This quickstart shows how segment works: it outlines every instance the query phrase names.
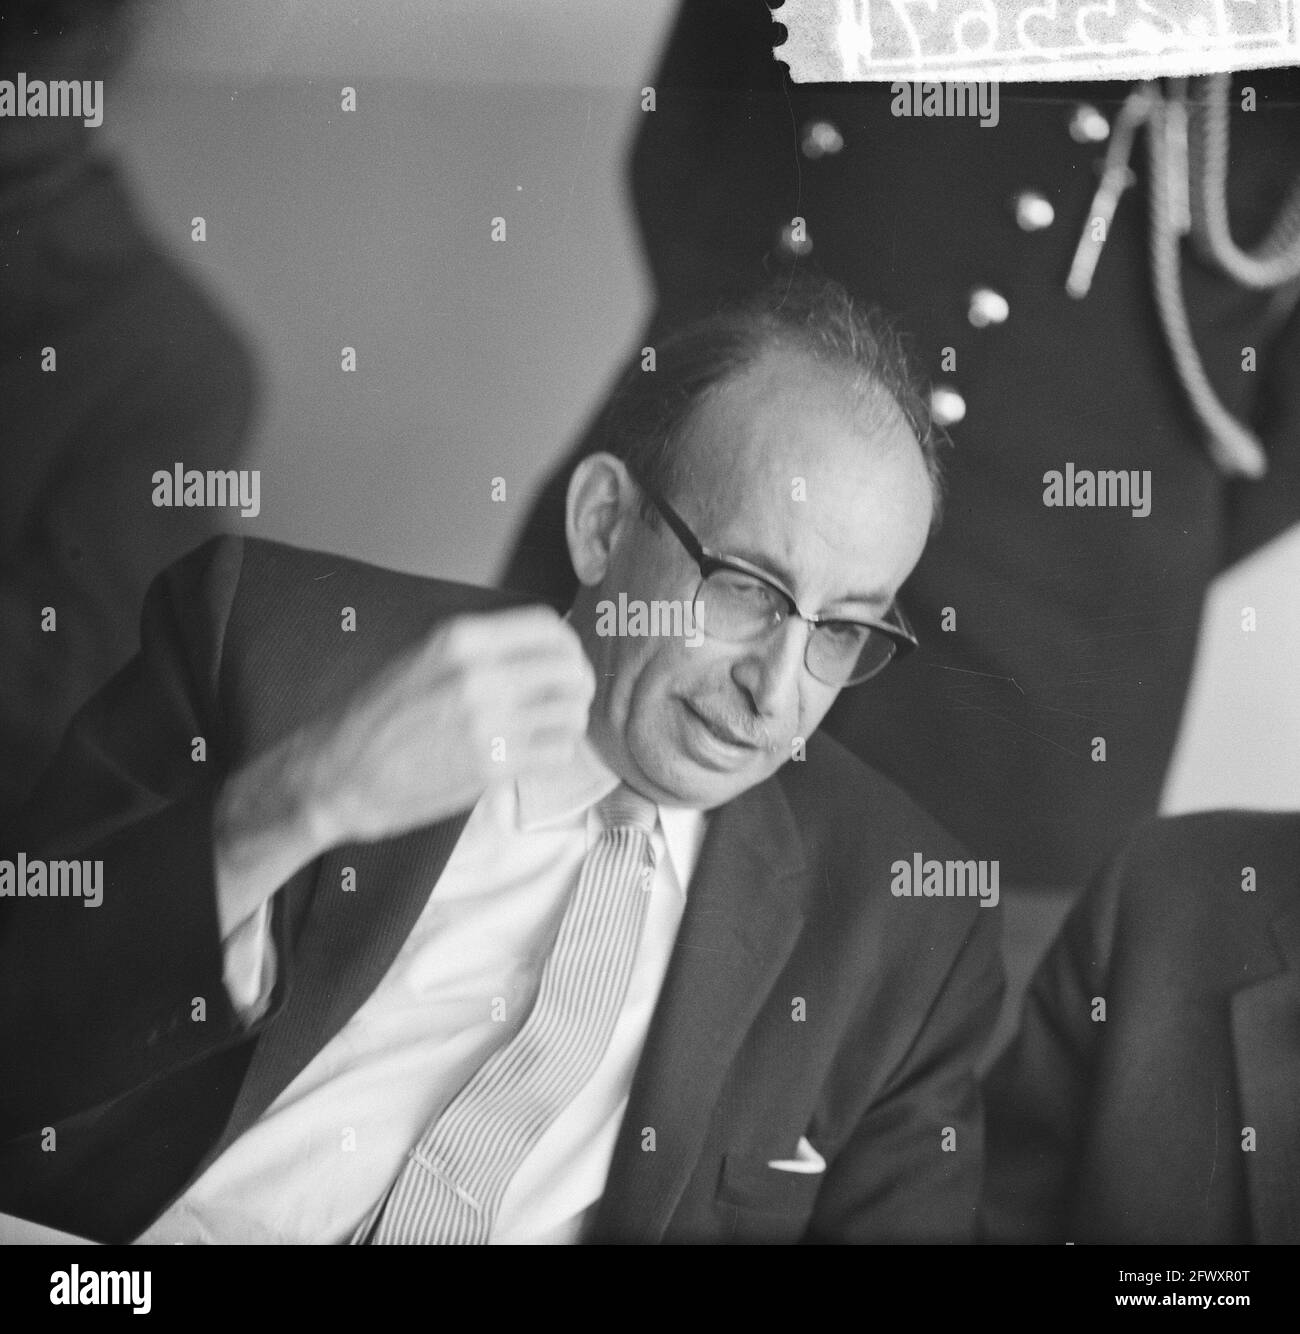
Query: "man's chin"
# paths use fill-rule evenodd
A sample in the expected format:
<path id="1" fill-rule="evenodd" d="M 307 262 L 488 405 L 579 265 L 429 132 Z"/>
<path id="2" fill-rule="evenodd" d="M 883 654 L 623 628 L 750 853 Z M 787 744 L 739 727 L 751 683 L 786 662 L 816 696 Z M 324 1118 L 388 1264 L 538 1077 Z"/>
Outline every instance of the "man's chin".
<path id="1" fill-rule="evenodd" d="M 756 757 L 752 757 L 742 766 L 730 769 L 720 769 L 698 762 L 688 755 L 677 755 L 671 764 L 653 767 L 647 776 L 658 790 L 656 800 L 665 805 L 697 809 L 712 809 L 722 805 L 765 779 L 771 770 Z"/>

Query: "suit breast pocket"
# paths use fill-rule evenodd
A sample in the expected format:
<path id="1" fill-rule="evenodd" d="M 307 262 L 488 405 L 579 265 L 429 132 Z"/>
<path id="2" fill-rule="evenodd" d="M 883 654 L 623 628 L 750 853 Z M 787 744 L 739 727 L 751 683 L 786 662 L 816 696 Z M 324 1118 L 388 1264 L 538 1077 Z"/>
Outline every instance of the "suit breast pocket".
<path id="1" fill-rule="evenodd" d="M 723 1160 L 716 1198 L 721 1211 L 731 1219 L 730 1240 L 743 1243 L 796 1243 L 804 1233 L 825 1176 L 825 1172 L 792 1172 L 769 1167 L 770 1157 L 728 1154 Z"/>

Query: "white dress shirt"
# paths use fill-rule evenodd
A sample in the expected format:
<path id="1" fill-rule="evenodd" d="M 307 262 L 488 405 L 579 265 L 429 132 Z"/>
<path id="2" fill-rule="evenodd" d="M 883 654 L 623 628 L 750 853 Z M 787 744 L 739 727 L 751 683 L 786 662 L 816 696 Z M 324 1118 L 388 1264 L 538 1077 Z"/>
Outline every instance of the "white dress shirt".
<path id="1" fill-rule="evenodd" d="M 345 1242 L 403 1166 L 406 1153 L 477 1068 L 518 1032 L 532 1005 L 546 960 L 585 856 L 603 831 L 594 807 L 619 781 L 585 744 L 571 765 L 551 774 L 498 784 L 480 799 L 419 919 L 376 991 L 268 1108 L 139 1239 L 143 1243 L 336 1243 Z M 529 1153 L 504 1194 L 492 1243 L 577 1242 L 604 1189 L 617 1133 L 677 932 L 704 829 L 702 812 L 661 808 L 652 840 L 657 856 L 651 903 L 621 1015 L 595 1074 Z M 226 970 L 237 1007 L 258 1013 L 274 974 L 273 948 L 261 920 L 249 919 L 226 943 L 242 960 Z"/>

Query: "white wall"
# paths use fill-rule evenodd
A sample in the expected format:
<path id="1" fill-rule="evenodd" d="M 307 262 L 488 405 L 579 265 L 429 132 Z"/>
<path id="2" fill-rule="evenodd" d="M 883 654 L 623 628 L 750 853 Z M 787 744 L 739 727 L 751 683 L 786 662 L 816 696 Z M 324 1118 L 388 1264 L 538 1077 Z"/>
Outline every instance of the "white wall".
<path id="1" fill-rule="evenodd" d="M 262 470 L 263 514 L 240 531 L 334 549 L 389 565 L 481 582 L 491 581 L 538 481 L 571 441 L 637 333 L 651 299 L 625 196 L 625 151 L 674 6 L 671 0 L 616 7 L 598 0 L 430 4 L 412 0 L 188 1 L 148 7 L 140 44 L 107 99 L 105 134 L 124 154 L 148 216 L 166 242 L 204 277 L 252 338 L 268 392 L 249 464 Z M 339 371 L 343 346 L 357 349 L 358 373 Z M 357 111 L 339 110 L 343 85 L 357 88 Z M 191 243 L 190 219 L 206 218 L 207 242 Z M 491 480 L 506 478 L 508 503 L 490 501 Z M 490 240 L 492 218 L 506 218 L 506 242 Z"/>
<path id="2" fill-rule="evenodd" d="M 1300 810 L 1300 528 L 1294 528 L 1220 577 L 1208 600 L 1202 623 L 1202 640 L 1179 743 L 1161 806 L 1170 813 L 1223 806 Z M 1256 630 L 1244 630 L 1246 608 L 1254 608 Z"/>

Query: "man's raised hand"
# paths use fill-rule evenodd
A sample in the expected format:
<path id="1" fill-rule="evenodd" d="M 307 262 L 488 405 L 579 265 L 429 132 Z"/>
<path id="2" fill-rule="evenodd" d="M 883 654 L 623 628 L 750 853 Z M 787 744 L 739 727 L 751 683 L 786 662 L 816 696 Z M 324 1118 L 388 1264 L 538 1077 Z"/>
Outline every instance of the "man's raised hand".
<path id="1" fill-rule="evenodd" d="M 223 935 L 257 908 L 300 867 L 335 845 L 398 835 L 468 808 L 490 783 L 568 759 L 585 730 L 596 683 L 577 634 L 551 609 L 533 606 L 452 618 L 397 658 L 337 707 L 228 776 L 219 795 L 214 814 L 214 857 L 219 916 Z"/>
<path id="2" fill-rule="evenodd" d="M 497 612 L 460 616 L 440 627 L 359 690 L 339 714 L 314 726 L 315 758 L 307 792 L 330 843 L 381 838 L 445 817 L 470 806 L 490 783 L 568 759 L 585 731 L 595 686 L 594 675 L 576 633 L 549 608 L 532 606 Z"/>

